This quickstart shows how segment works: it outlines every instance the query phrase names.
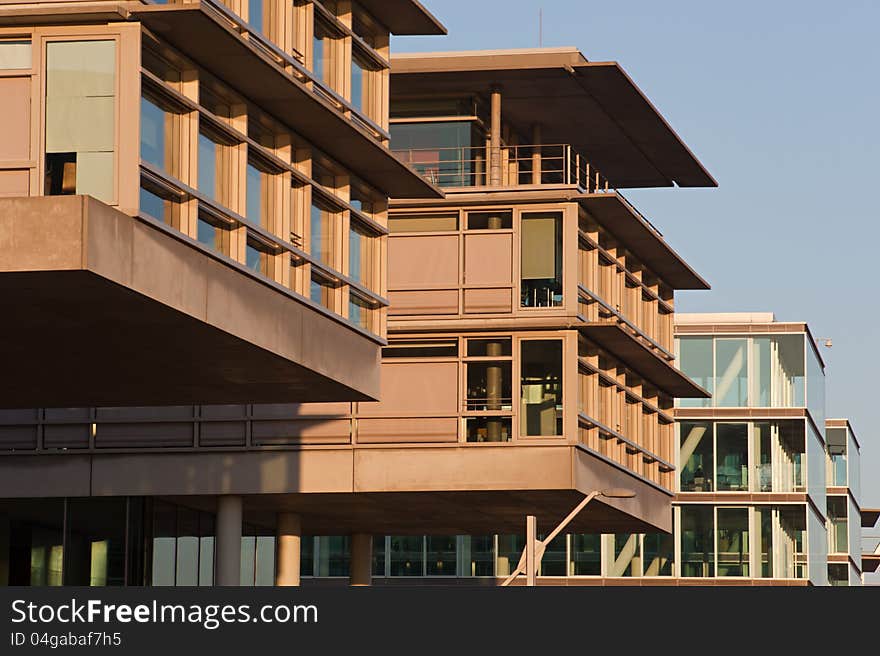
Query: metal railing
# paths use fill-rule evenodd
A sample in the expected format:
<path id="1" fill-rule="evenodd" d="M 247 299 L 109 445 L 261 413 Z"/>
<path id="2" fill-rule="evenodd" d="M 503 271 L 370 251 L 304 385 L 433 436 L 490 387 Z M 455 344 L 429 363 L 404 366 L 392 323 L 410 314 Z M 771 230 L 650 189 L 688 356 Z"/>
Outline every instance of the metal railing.
<path id="1" fill-rule="evenodd" d="M 615 191 L 609 181 L 583 156 L 568 144 L 546 144 L 542 145 L 517 145 L 501 147 L 499 153 L 501 179 L 500 186 L 552 185 L 575 185 L 587 193 L 598 193 Z M 404 149 L 393 149 L 394 153 L 429 181 L 440 187 L 464 187 L 491 186 L 489 149 L 485 146 L 463 146 L 459 147 Z"/>

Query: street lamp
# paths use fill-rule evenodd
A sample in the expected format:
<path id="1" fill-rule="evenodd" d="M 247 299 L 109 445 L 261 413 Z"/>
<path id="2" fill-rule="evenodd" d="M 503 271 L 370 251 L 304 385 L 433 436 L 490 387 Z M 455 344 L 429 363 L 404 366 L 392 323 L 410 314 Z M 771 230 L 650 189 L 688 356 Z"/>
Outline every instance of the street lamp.
<path id="1" fill-rule="evenodd" d="M 637 495 L 633 490 L 622 488 L 611 488 L 603 490 L 595 490 L 588 494 L 569 514 L 565 519 L 561 522 L 542 540 L 538 540 L 536 536 L 536 516 L 530 514 L 526 519 L 526 542 L 524 551 L 516 568 L 505 581 L 501 583 L 502 588 L 508 586 L 519 575 L 525 571 L 527 579 L 526 586 L 535 586 L 538 570 L 547 545 L 565 529 L 571 522 L 595 497 L 600 496 L 608 498 L 632 498 Z"/>

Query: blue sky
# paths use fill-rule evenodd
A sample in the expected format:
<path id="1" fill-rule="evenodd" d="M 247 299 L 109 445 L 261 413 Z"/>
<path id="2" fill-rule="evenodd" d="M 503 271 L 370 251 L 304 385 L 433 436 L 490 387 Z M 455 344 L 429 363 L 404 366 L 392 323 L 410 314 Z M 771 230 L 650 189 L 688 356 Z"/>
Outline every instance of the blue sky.
<path id="1" fill-rule="evenodd" d="M 538 9 L 543 9 L 543 46 L 576 46 L 592 61 L 618 60 L 719 182 L 719 189 L 670 189 L 627 191 L 627 196 L 657 225 L 672 245 L 714 286 L 711 292 L 683 292 L 676 297 L 680 311 L 774 311 L 780 320 L 808 321 L 816 337 L 833 338 L 833 348 L 822 350 L 828 369 L 828 416 L 849 416 L 862 443 L 863 506 L 880 507 L 880 447 L 873 386 L 879 354 L 871 339 L 880 323 L 880 307 L 872 293 L 880 232 L 880 212 L 870 198 L 880 172 L 880 90 L 876 71 L 880 56 L 880 1 L 861 0 L 833 3 L 802 0 L 711 2 L 700 0 L 586 2 L 579 0 L 424 0 L 424 4 L 449 28 L 449 37 L 395 37 L 392 48 L 395 52 L 534 47 L 538 46 Z"/>

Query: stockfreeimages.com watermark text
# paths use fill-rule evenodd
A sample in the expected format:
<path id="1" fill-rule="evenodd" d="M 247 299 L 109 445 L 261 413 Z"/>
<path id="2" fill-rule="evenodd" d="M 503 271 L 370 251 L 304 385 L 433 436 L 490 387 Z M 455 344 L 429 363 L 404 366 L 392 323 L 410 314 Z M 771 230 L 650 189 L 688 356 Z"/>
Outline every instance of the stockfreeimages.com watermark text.
<path id="1" fill-rule="evenodd" d="M 160 603 L 156 600 L 143 604 L 107 603 L 99 599 L 90 599 L 83 602 L 73 599 L 69 601 L 54 603 L 39 603 L 18 599 L 11 602 L 11 623 L 33 625 L 58 623 L 65 624 L 120 623 L 160 624 L 167 623 L 199 625 L 207 630 L 215 630 L 226 624 L 255 623 L 318 623 L 318 607 L 312 604 L 269 604 L 253 607 L 249 604 L 176 604 Z"/>

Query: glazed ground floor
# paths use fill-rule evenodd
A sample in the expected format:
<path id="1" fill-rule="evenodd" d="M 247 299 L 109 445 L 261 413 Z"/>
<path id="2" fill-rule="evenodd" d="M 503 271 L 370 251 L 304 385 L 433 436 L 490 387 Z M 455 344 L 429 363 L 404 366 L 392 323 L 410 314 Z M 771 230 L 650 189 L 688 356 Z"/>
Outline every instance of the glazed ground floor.
<path id="1" fill-rule="evenodd" d="M 524 535 L 320 535 L 301 535 L 295 516 L 279 514 L 275 523 L 243 514 L 234 499 L 220 498 L 215 511 L 173 500 L 153 497 L 73 497 L 0 500 L 0 585 L 147 585 L 158 586 L 315 584 L 436 585 L 497 586 L 517 565 L 525 544 Z M 797 505 L 743 508 L 685 505 L 674 508 L 673 534 L 563 534 L 549 543 L 540 566 L 539 585 L 804 585 L 825 583 L 809 573 L 818 554 L 810 554 L 806 508 Z M 832 584 L 847 584 L 846 578 L 827 570 Z"/>

